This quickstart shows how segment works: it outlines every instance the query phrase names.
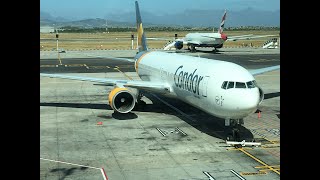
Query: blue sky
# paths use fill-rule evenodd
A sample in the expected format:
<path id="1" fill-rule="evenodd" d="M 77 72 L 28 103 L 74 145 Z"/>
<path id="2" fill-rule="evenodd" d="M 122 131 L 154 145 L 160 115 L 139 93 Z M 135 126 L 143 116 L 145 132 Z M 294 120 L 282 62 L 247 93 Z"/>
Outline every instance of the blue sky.
<path id="1" fill-rule="evenodd" d="M 187 9 L 196 9 L 205 10 L 216 9 L 239 10 L 245 9 L 249 7 L 254 9 L 261 10 L 275 11 L 280 9 L 280 0 L 139 0 L 140 11 L 147 11 L 160 14 L 168 13 L 169 14 L 176 12 L 181 12 Z M 58 16 L 66 18 L 76 19 L 89 18 L 103 18 L 109 13 L 126 12 L 130 12 L 134 11 L 134 4 L 135 0 L 40 0 L 40 11 L 48 12 L 53 16 L 57 17 Z"/>

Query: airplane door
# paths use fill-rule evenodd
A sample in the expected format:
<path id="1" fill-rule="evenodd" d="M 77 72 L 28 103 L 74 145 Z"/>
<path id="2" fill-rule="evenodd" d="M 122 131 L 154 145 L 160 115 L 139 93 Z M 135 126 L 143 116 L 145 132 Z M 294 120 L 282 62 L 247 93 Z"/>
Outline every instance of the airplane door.
<path id="1" fill-rule="evenodd" d="M 207 97 L 207 91 L 208 81 L 210 77 L 209 76 L 205 76 L 203 80 L 202 81 L 201 85 L 202 95 L 203 97 Z"/>

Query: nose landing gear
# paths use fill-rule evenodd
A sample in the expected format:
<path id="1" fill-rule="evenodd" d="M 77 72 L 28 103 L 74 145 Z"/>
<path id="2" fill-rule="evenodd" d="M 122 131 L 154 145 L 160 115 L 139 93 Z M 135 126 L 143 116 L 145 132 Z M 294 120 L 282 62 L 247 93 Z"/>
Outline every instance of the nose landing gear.
<path id="1" fill-rule="evenodd" d="M 244 123 L 243 119 L 225 119 L 225 126 L 230 128 L 225 129 L 227 130 L 227 135 L 226 140 L 229 141 L 241 141 L 242 139 L 241 134 L 241 130 L 240 132 L 241 127 Z"/>

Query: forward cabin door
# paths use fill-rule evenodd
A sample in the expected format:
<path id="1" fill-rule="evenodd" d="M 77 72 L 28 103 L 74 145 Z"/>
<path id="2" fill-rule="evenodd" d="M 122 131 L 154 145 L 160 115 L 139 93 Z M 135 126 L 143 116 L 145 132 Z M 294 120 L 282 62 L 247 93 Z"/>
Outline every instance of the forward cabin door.
<path id="1" fill-rule="evenodd" d="M 207 97 L 207 91 L 208 81 L 210 77 L 209 76 L 205 76 L 200 85 L 200 88 L 202 92 L 202 96 L 205 97 Z"/>

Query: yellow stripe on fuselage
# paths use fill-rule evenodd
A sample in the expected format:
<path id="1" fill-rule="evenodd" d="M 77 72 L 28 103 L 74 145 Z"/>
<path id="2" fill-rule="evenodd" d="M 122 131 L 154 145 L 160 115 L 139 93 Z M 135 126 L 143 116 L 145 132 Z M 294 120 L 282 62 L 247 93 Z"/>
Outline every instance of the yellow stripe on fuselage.
<path id="1" fill-rule="evenodd" d="M 142 48 L 142 42 L 143 30 L 142 23 L 139 24 L 138 33 L 138 47 L 139 45 L 138 49 L 140 49 L 141 46 Z"/>
<path id="2" fill-rule="evenodd" d="M 136 61 L 135 66 L 136 71 L 139 77 L 138 71 L 138 67 L 140 62 L 144 56 L 150 53 L 151 52 L 146 52 L 146 53 L 140 56 L 140 58 Z"/>

